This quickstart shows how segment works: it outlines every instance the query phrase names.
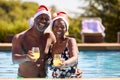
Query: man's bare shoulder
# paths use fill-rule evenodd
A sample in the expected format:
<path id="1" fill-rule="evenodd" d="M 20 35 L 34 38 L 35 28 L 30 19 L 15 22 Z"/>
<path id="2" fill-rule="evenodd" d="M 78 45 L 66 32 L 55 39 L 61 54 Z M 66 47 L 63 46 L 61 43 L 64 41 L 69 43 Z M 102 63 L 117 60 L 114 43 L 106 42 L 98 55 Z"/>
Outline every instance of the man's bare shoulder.
<path id="1" fill-rule="evenodd" d="M 54 43 L 56 39 L 55 40 L 55 36 L 54 33 L 50 30 L 48 30 L 44 33 L 49 34 L 49 37 L 48 38 L 52 40 L 53 44 Z"/>
<path id="2" fill-rule="evenodd" d="M 23 32 L 16 34 L 13 39 L 12 42 L 16 41 L 20 41 L 22 38 L 22 37 L 26 32 L 27 31 L 23 31 Z"/>
<path id="3" fill-rule="evenodd" d="M 45 34 L 49 34 L 50 38 L 51 36 L 54 37 L 54 35 L 52 31 L 51 30 L 47 30 L 46 32 L 45 30 Z"/>

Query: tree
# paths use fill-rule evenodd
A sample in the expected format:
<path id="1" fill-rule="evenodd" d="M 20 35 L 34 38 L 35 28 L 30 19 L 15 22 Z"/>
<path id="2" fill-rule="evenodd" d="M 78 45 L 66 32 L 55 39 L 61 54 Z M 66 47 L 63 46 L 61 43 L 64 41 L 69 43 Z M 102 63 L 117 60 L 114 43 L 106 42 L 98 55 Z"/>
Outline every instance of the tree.
<path id="1" fill-rule="evenodd" d="M 69 34 L 74 37 L 76 37 L 74 38 L 78 41 L 76 42 L 81 42 L 81 37 L 80 33 L 81 27 L 80 28 L 81 25 L 80 20 L 81 22 L 80 18 L 81 19 L 80 17 L 74 18 L 70 18 L 69 16 L 69 24 L 70 22 L 69 30 Z"/>
<path id="2" fill-rule="evenodd" d="M 0 0 L 0 42 L 5 42 L 6 36 L 9 34 L 16 34 L 21 32 L 29 28 L 28 24 L 28 20 L 29 18 L 34 16 L 34 14 L 36 11 L 38 7 L 38 4 L 37 3 L 29 2 L 20 2 L 20 0 Z"/>

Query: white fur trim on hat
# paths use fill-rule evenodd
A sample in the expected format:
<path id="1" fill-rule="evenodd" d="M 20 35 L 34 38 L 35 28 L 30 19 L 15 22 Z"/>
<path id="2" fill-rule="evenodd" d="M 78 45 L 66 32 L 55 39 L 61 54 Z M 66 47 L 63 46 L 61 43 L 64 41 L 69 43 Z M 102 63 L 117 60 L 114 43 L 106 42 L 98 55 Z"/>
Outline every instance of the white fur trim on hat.
<path id="1" fill-rule="evenodd" d="M 34 25 L 34 18 L 32 16 L 28 21 L 30 28 Z"/>
<path id="2" fill-rule="evenodd" d="M 69 25 L 68 21 L 63 17 L 61 16 L 59 16 L 53 19 L 51 24 L 53 27 L 53 22 L 58 19 L 60 18 L 64 20 L 62 21 L 65 21 L 67 29 L 68 32 Z"/>
<path id="3" fill-rule="evenodd" d="M 49 11 L 43 10 L 38 11 L 34 16 L 34 19 L 38 16 L 44 13 L 45 14 L 47 14 L 50 18 L 51 20 L 51 16 Z"/>

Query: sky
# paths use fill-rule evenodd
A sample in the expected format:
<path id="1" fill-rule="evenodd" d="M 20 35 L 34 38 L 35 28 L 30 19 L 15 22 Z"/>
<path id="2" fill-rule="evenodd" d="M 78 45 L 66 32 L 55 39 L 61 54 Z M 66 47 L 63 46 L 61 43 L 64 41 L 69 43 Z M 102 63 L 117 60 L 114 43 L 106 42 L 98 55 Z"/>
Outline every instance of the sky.
<path id="1" fill-rule="evenodd" d="M 20 1 L 25 1 L 30 2 L 28 1 L 33 2 L 35 2 L 39 4 L 40 5 L 41 4 L 49 6 L 49 7 L 53 5 L 56 6 L 57 10 L 62 11 L 66 11 L 70 16 L 74 16 L 76 12 L 76 14 L 84 13 L 82 12 L 84 11 L 79 8 L 80 7 L 86 6 L 86 4 L 84 0 L 22 0 Z"/>

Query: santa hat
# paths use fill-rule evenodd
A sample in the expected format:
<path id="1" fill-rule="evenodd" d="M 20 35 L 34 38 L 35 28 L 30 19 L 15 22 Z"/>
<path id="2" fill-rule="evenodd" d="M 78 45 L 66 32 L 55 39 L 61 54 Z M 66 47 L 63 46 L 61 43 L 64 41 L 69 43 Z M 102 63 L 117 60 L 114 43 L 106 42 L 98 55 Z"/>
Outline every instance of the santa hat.
<path id="1" fill-rule="evenodd" d="M 69 27 L 68 17 L 66 12 L 61 12 L 63 11 L 55 13 L 54 12 L 53 17 L 54 17 L 51 24 L 53 27 L 53 22 L 58 19 L 60 18 L 65 21 L 67 29 L 67 32 Z"/>
<path id="2" fill-rule="evenodd" d="M 38 9 L 35 15 L 34 14 L 34 19 L 38 16 L 44 13 L 45 14 L 47 14 L 50 18 L 51 20 L 51 14 L 49 8 L 44 5 L 40 5 L 38 8 Z"/>

